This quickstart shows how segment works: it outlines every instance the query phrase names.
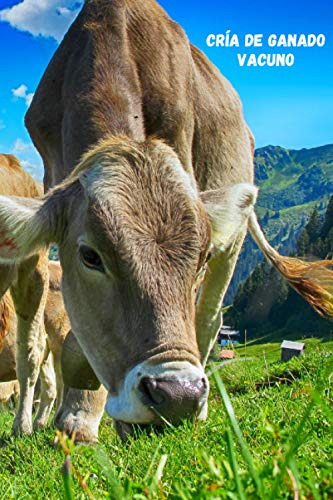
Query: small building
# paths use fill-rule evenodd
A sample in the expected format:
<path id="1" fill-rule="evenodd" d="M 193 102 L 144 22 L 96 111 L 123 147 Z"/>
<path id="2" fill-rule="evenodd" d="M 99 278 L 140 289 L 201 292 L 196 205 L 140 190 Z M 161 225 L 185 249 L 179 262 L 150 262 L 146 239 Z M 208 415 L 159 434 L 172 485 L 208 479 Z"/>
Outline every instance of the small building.
<path id="1" fill-rule="evenodd" d="M 235 356 L 235 352 L 233 350 L 223 349 L 222 349 L 220 353 L 220 359 L 233 359 Z"/>
<path id="2" fill-rule="evenodd" d="M 299 356 L 304 354 L 305 344 L 303 343 L 284 340 L 281 345 L 281 361 L 287 361 L 291 359 L 291 358 L 295 356 Z"/>
<path id="3" fill-rule="evenodd" d="M 236 344 L 239 342 L 239 338 L 240 332 L 232 329 L 230 326 L 223 325 L 219 332 L 218 337 L 218 343 L 222 346 L 226 346 L 230 344 Z"/>

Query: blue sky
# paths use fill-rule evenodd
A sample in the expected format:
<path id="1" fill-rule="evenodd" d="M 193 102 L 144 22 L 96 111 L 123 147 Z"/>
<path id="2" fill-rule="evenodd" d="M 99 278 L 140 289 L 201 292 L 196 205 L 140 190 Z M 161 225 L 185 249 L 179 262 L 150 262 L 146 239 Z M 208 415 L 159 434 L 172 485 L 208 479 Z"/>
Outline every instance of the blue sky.
<path id="1" fill-rule="evenodd" d="M 212 0 L 159 0 L 162 5 L 174 20 L 180 23 L 193 43 L 203 50 L 235 87 L 241 96 L 246 118 L 255 135 L 257 147 L 272 144 L 297 149 L 304 147 L 313 147 L 333 142 L 333 56 L 332 52 L 333 20 L 333 2 L 326 0 L 308 1 L 282 0 L 278 1 Z M 42 171 L 41 160 L 33 149 L 23 125 L 24 114 L 46 66 L 68 26 L 77 13 L 82 2 L 75 0 L 0 0 L 0 132 L 0 152 L 14 152 L 22 160 L 25 167 L 37 177 L 41 179 Z M 266 44 L 261 48 L 244 48 L 242 43 L 245 33 L 262 33 L 265 41 L 270 33 L 325 34 L 327 43 L 321 48 L 269 48 Z M 240 67 L 237 60 L 237 53 L 266 53 L 293 53 L 296 61 L 292 67 Z M 227 30 L 238 35 L 241 46 L 224 48 L 208 47 L 206 43 L 207 34 L 225 34 Z"/>

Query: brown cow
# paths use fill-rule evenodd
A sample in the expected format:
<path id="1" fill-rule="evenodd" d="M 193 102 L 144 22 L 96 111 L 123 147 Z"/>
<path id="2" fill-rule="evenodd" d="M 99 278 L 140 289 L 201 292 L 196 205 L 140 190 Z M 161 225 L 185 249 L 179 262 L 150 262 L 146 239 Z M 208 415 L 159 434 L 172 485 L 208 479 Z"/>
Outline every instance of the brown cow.
<path id="1" fill-rule="evenodd" d="M 13 426 L 13 433 L 30 433 L 32 429 L 31 417 L 34 392 L 34 387 L 39 373 L 45 346 L 45 337 L 42 326 L 42 320 L 48 286 L 47 251 L 43 250 L 17 264 L 5 263 L 0 263 L 0 300 L 10 287 L 18 319 L 18 327 L 17 336 L 18 342 L 17 365 L 17 375 L 20 386 L 20 401 L 16 417 Z M 10 195 L 14 197 L 37 198 L 43 195 L 43 187 L 39 184 L 26 172 L 22 168 L 17 158 L 12 155 L 0 154 L 0 195 L 5 196 Z M 7 255 L 16 250 L 15 238 L 7 237 L 3 228 L 0 224 L 1 253 Z"/>
<path id="2" fill-rule="evenodd" d="M 61 355 L 63 342 L 70 329 L 69 321 L 65 309 L 60 286 L 62 274 L 60 264 L 56 262 L 49 262 L 49 291 L 45 307 L 44 316 L 45 332 L 43 336 L 47 335 L 47 342 L 43 356 L 43 361 L 40 368 L 41 388 L 40 403 L 34 423 L 34 429 L 46 427 L 55 399 L 57 399 L 57 406 L 60 410 L 63 398 L 63 382 L 61 370 Z M 12 298 L 8 290 L 0 300 L 0 383 L 12 382 L 17 378 L 16 363 L 17 319 Z M 12 383 L 8 389 L 17 387 Z M 1 383 L 1 389 L 5 390 Z"/>
<path id="3" fill-rule="evenodd" d="M 14 262 L 53 240 L 58 243 L 63 271 L 64 298 L 76 340 L 76 358 L 82 348 L 82 363 L 76 362 L 71 377 L 72 363 L 66 362 L 67 378 L 74 386 L 84 389 L 84 355 L 108 391 L 107 411 L 115 420 L 124 424 L 161 422 L 161 416 L 173 422 L 196 415 L 203 419 L 207 409 L 208 381 L 204 373 L 206 359 L 220 326 L 220 310 L 248 225 L 266 254 L 299 289 L 311 297 L 312 289 L 302 274 L 293 274 L 293 264 L 285 268 L 284 261 L 264 240 L 253 211 L 257 191 L 253 184 L 253 139 L 243 117 L 241 104 L 234 89 L 200 51 L 190 44 L 183 30 L 171 20 L 154 0 L 87 0 L 46 70 L 26 116 L 27 128 L 44 161 L 46 189 L 62 181 L 41 203 L 0 200 L 0 225 L 5 239 L 12 239 L 14 246 L 8 253 L 0 245 L 0 256 Z M 84 419 L 92 409 L 85 391 L 69 401 L 61 425 L 89 435 Z M 316 290 L 315 304 L 322 309 L 321 290 Z M 204 277 L 199 299 L 195 310 L 196 290 Z"/>
<path id="4" fill-rule="evenodd" d="M 37 198 L 43 196 L 43 186 L 32 178 L 21 166 L 18 158 L 10 154 L 0 154 L 0 191 L 1 195 L 20 196 L 30 198 Z"/>

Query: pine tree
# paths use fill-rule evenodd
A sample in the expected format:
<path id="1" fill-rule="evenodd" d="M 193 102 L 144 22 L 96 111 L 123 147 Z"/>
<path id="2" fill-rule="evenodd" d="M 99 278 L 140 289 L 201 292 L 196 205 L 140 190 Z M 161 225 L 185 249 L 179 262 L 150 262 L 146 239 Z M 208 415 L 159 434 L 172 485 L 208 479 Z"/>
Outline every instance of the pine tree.
<path id="1" fill-rule="evenodd" d="M 325 238 L 326 248 L 326 253 L 325 258 L 330 259 L 332 259 L 333 257 L 333 226 L 329 231 L 327 237 Z"/>
<path id="2" fill-rule="evenodd" d="M 267 263 L 261 263 L 256 266 L 250 275 L 244 283 L 240 287 L 236 295 L 233 304 L 236 311 L 244 313 L 247 309 L 248 303 L 251 298 L 256 292 L 257 289 L 262 287 L 266 281 L 267 277 Z"/>
<path id="3" fill-rule="evenodd" d="M 261 223 L 264 225 L 268 223 L 269 219 L 269 212 L 268 209 L 262 219 Z"/>
<path id="4" fill-rule="evenodd" d="M 297 242 L 297 255 L 301 257 L 307 255 L 309 252 L 310 242 L 310 238 L 306 228 L 304 228 Z"/>
<path id="5" fill-rule="evenodd" d="M 318 237 L 315 242 L 311 245 L 311 255 L 315 256 L 316 258 L 323 259 L 325 258 L 327 251 L 327 246 L 323 240 L 319 237 Z"/>
<path id="6" fill-rule="evenodd" d="M 310 216 L 309 220 L 305 228 L 308 234 L 310 241 L 310 243 L 312 243 L 316 240 L 319 235 L 321 231 L 322 221 L 318 211 L 317 204 Z"/>
<path id="7" fill-rule="evenodd" d="M 330 230 L 333 226 L 333 196 L 332 196 L 329 201 L 326 211 L 324 221 L 321 232 L 321 236 L 323 239 L 326 238 Z"/>

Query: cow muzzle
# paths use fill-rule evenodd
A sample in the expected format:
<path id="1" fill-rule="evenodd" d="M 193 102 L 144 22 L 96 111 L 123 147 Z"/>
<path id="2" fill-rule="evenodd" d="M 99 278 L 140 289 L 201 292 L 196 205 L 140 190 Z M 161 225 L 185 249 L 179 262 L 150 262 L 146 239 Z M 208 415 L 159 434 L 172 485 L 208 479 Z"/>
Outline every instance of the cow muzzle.
<path id="1" fill-rule="evenodd" d="M 150 366 L 149 361 L 140 364 L 133 368 L 127 375 L 121 389 L 117 395 L 109 395 L 105 410 L 113 419 L 128 423 L 145 424 L 161 424 L 166 420 L 175 425 L 183 419 L 196 418 L 204 418 L 209 389 L 209 383 L 201 365 L 197 366 L 185 361 L 168 362 Z"/>

